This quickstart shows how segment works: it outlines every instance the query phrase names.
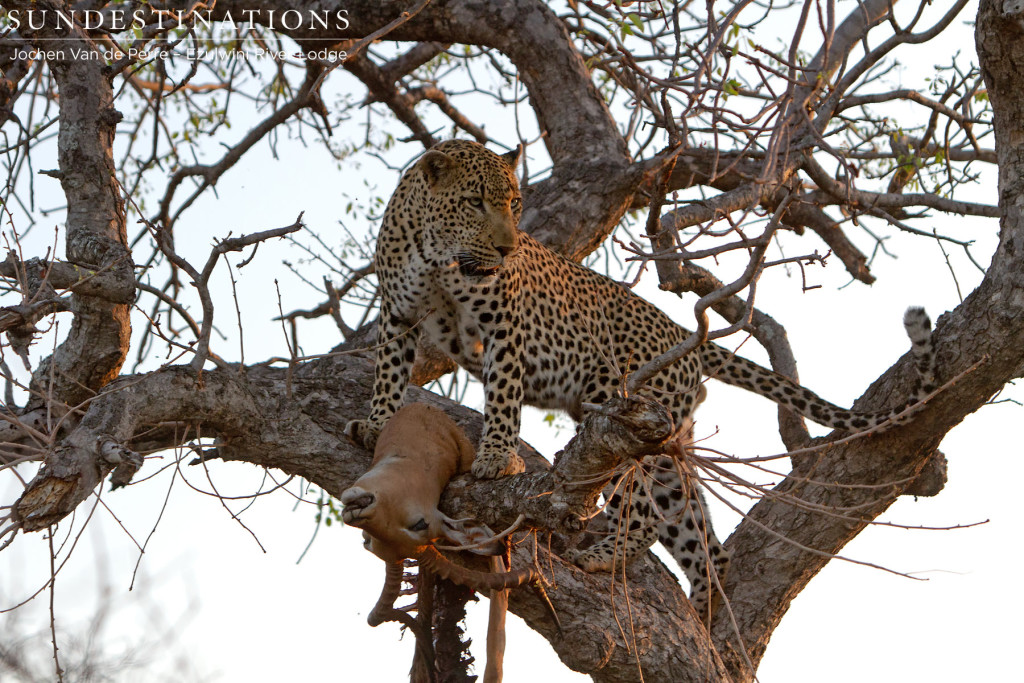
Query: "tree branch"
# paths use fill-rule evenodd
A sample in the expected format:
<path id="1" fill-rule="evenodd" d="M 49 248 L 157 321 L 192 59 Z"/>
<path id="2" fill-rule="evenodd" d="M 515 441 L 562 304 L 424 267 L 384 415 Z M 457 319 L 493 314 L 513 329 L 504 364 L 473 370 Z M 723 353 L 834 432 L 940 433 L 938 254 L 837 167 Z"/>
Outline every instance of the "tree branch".
<path id="1" fill-rule="evenodd" d="M 14 508 L 15 520 L 26 532 L 49 527 L 74 510 L 119 465 L 122 477 L 140 462 L 131 458 L 132 438 L 154 424 L 177 423 L 196 426 L 205 435 L 217 437 L 217 446 L 202 457 L 248 462 L 309 479 L 336 497 L 367 469 L 371 456 L 337 438 L 349 417 L 365 412 L 372 383 L 372 362 L 348 356 L 341 356 L 309 363 L 295 372 L 256 366 L 241 373 L 232 368 L 212 370 L 199 377 L 187 366 L 147 374 L 119 379 L 91 403 L 78 428 L 56 448 Z M 549 597 L 563 621 L 560 635 L 540 597 L 519 590 L 513 593 L 510 608 L 548 639 L 567 665 L 608 683 L 631 678 L 640 665 L 648 680 L 695 681 L 725 676 L 675 578 L 654 560 L 638 561 L 622 576 L 588 575 L 546 551 L 544 543 L 519 543 L 513 561 L 518 565 L 531 563 L 537 551 L 541 569 L 557 588 Z M 528 474 L 485 482 L 464 476 L 452 482 L 441 506 L 454 516 L 475 516 L 500 528 L 524 512 L 531 523 L 544 529 L 582 529 L 580 514 L 589 515 L 595 497 L 620 461 L 662 451 L 674 428 L 665 408 L 652 401 L 631 401 L 587 418 L 579 435 L 550 469 L 532 450 L 520 449 L 531 469 Z M 481 416 L 435 395 L 411 388 L 412 398 L 442 407 L 466 428 L 472 439 L 479 438 Z M 628 602 L 655 608 L 634 611 L 634 634 L 622 634 L 616 625 L 616 616 Z M 670 638 L 674 647 L 659 647 L 638 655 L 632 638 Z"/>
<path id="2" fill-rule="evenodd" d="M 23 28 L 42 25 L 38 30 L 25 32 L 26 39 L 46 41 L 44 53 L 52 57 L 48 63 L 60 93 L 59 130 L 57 148 L 60 181 L 67 201 L 66 254 L 69 263 L 97 271 L 106 270 L 109 288 L 122 293 L 134 288 L 134 276 L 126 238 L 125 213 L 112 156 L 114 129 L 121 116 L 113 107 L 113 92 L 103 72 L 103 59 L 88 36 L 79 26 L 65 31 L 57 16 L 66 8 L 62 2 L 13 2 L 8 9 L 19 9 L 24 17 L 34 16 Z M 74 318 L 69 334 L 51 356 L 39 365 L 31 382 L 37 396 L 46 396 L 71 405 L 81 402 L 116 376 L 127 354 L 130 334 L 129 306 L 121 301 L 89 296 L 83 291 L 72 293 L 71 308 Z M 76 59 L 78 53 L 90 56 Z"/>
<path id="3" fill-rule="evenodd" d="M 766 499 L 755 505 L 727 544 L 735 551 L 727 590 L 732 601 L 746 608 L 736 616 L 751 659 L 758 663 L 770 636 L 792 600 L 827 561 L 822 556 L 805 553 L 761 529 L 760 524 L 796 542 L 829 554 L 837 551 L 896 499 L 902 486 L 886 492 L 877 488 L 843 488 L 845 484 L 912 479 L 929 461 L 943 436 L 966 416 L 979 408 L 1024 366 L 1024 348 L 1012 341 L 1024 335 L 1024 263 L 1024 211 L 1014 199 L 1024 192 L 1024 142 L 1016 132 L 1024 114 L 1024 101 L 1017 97 L 1000 97 L 999 93 L 1016 93 L 1024 50 L 1017 22 L 1001 13 L 1001 2 L 983 0 L 978 16 L 978 47 L 995 114 L 996 148 L 1000 158 L 1000 243 L 984 281 L 950 314 L 941 319 L 933 336 L 944 376 L 954 376 L 987 354 L 991 359 L 946 392 L 940 394 L 908 425 L 898 426 L 881 435 L 831 448 L 809 475 L 819 482 L 835 482 L 827 486 L 788 478 L 774 490 L 819 505 L 859 510 L 866 522 L 852 525 L 795 509 L 778 498 Z M 877 409 L 900 385 L 908 386 L 909 363 L 907 358 L 875 382 L 855 408 L 863 410 Z M 752 680 L 740 657 L 728 650 L 733 631 L 721 613 L 714 624 L 713 637 L 735 680 Z"/>

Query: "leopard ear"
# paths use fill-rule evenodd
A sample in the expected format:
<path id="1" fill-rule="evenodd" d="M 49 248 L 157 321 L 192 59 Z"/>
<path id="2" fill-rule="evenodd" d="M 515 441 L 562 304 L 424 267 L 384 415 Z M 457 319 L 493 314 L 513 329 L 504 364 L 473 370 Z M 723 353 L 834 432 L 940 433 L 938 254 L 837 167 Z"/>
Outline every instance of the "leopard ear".
<path id="1" fill-rule="evenodd" d="M 520 143 L 515 149 L 505 154 L 501 155 L 502 159 L 508 164 L 508 166 L 514 170 L 517 166 L 523 147 Z"/>
<path id="2" fill-rule="evenodd" d="M 432 190 L 436 190 L 447 185 L 453 177 L 455 171 L 458 167 L 458 162 L 453 158 L 437 150 L 429 150 L 417 161 L 416 165 L 422 172 L 426 178 Z"/>

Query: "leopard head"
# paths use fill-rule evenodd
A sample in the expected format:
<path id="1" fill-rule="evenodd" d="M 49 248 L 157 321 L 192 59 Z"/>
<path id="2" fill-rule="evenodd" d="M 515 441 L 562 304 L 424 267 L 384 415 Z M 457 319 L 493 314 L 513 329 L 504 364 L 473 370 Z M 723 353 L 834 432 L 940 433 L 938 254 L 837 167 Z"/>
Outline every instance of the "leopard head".
<path id="1" fill-rule="evenodd" d="M 424 253 L 441 266 L 458 268 L 467 278 L 481 279 L 493 275 L 518 248 L 518 224 L 522 209 L 522 201 L 515 170 L 520 154 L 520 148 L 503 155 L 496 154 L 478 143 L 464 140 L 454 140 L 441 143 L 424 154 L 415 164 L 414 171 L 421 174 L 427 190 L 423 195 Z"/>

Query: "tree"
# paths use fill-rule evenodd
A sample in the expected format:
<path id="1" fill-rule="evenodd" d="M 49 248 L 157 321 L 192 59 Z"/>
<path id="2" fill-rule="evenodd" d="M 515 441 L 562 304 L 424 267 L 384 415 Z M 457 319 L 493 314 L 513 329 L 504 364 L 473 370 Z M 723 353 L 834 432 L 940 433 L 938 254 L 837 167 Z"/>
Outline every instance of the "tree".
<path id="1" fill-rule="evenodd" d="M 945 386 L 912 420 L 875 436 L 811 438 L 801 420 L 781 412 L 779 433 L 792 453 L 793 472 L 754 504 L 728 542 L 735 559 L 724 589 L 731 603 L 705 632 L 669 572 L 648 560 L 623 577 L 579 574 L 548 548 L 559 549 L 613 466 L 659 447 L 604 414 L 591 417 L 553 472 L 534 453 L 532 474 L 495 482 L 459 480 L 448 489 L 447 506 L 502 529 L 523 513 L 542 541 L 515 551 L 520 564 L 535 552 L 560 589 L 551 595 L 564 629 L 559 637 L 540 598 L 520 591 L 511 607 L 550 642 L 566 665 L 603 681 L 644 680 L 750 680 L 771 635 L 794 598 L 829 559 L 902 494 L 937 494 L 943 479 L 940 440 L 1022 372 L 1021 148 L 1015 64 L 1021 63 L 1021 13 L 982 0 L 976 31 L 981 70 L 954 56 L 919 87 L 892 86 L 894 55 L 940 38 L 968 5 L 893 7 L 891 0 L 866 0 L 849 9 L 826 0 L 767 10 L 755 4 L 570 3 L 558 10 L 536 0 L 497 3 L 348 1 L 315 11 L 281 2 L 188 4 L 175 11 L 95 3 L 72 9 L 62 2 L 6 2 L 2 89 L 8 180 L 2 199 L 13 245 L 1 272 L 10 287 L 2 321 L 8 354 L 4 470 L 24 480 L 24 491 L 3 510 L 0 547 L 16 547 L 16 534 L 53 528 L 92 496 L 107 476 L 116 487 L 131 483 L 147 455 L 175 448 L 183 459 L 241 461 L 286 472 L 336 496 L 364 470 L 370 457 L 339 438 L 346 421 L 365 414 L 373 365 L 363 354 L 373 323 L 350 327 L 353 304 L 372 311 L 371 270 L 356 238 L 333 251 L 314 233 L 295 238 L 344 281 L 317 286 L 324 303 L 286 316 L 288 352 L 253 363 L 213 335 L 231 316 L 231 299 L 213 284 L 227 273 L 226 253 L 250 250 L 238 267 L 269 260 L 259 244 L 302 231 L 302 215 L 291 225 L 224 237 L 205 255 L 181 238 L 203 202 L 264 144 L 283 154 L 283 134 L 305 144 L 324 143 L 349 180 L 371 156 L 399 164 L 440 139 L 445 129 L 498 145 L 528 144 L 522 229 L 572 259 L 584 259 L 617 234 L 633 264 L 628 279 L 653 262 L 661 289 L 698 295 L 698 317 L 709 307 L 726 323 L 708 337 L 744 330 L 763 345 L 775 370 L 795 376 L 795 361 L 781 326 L 752 302 L 759 276 L 771 264 L 819 262 L 822 241 L 855 281 L 870 284 L 872 259 L 851 235 L 862 228 L 885 250 L 883 230 L 895 230 L 971 254 L 968 243 L 929 228 L 929 214 L 999 218 L 999 244 L 979 286 L 938 323 L 935 335 Z M 33 171 L 53 163 L 64 196 L 63 259 L 29 243 L 32 224 L 45 215 Z M 331 315 L 345 341 L 323 357 L 304 357 L 297 335 L 301 318 Z M 909 388 L 913 373 L 906 358 L 878 378 L 855 407 L 872 411 Z M 998 166 L 999 206 L 964 199 L 981 167 Z M 692 461 L 710 479 L 743 486 L 737 470 L 696 451 Z M 479 417 L 450 401 L 416 391 L 415 398 L 438 404 L 474 432 Z M 655 609 L 631 610 L 631 631 L 620 631 L 610 590 L 635 605 L 658 603 Z M 452 368 L 424 348 L 418 379 L 426 383 Z M 363 188 L 348 190 L 352 215 L 380 213 Z M 260 62 L 214 54 L 215 48 L 263 52 Z M 772 244 L 802 255 L 766 263 Z M 342 129 L 357 114 L 364 119 L 358 138 Z M 70 314 L 71 328 L 37 327 Z M 595 483 L 568 491 L 568 476 Z M 784 24 L 791 27 L 784 42 L 771 35 Z M 123 369 L 133 349 L 137 367 Z"/>

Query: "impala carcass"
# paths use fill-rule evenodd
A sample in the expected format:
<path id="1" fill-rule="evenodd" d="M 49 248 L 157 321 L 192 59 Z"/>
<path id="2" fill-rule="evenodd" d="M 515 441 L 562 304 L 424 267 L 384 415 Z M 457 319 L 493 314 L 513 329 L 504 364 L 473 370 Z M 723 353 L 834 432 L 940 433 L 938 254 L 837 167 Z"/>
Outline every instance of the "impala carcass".
<path id="1" fill-rule="evenodd" d="M 495 540 L 489 529 L 470 520 L 453 520 L 437 509 L 443 489 L 455 474 L 470 471 L 475 450 L 459 427 L 439 409 L 414 402 L 402 408 L 386 423 L 377 441 L 371 468 L 341 495 L 342 517 L 346 523 L 363 529 L 366 547 L 386 563 L 386 577 L 382 594 L 367 619 L 372 627 L 387 621 L 398 621 L 409 627 L 416 636 L 418 649 L 433 671 L 431 637 L 405 612 L 394 608 L 394 602 L 400 596 L 404 559 L 417 560 L 421 572 L 427 571 L 489 595 L 490 602 L 485 683 L 500 682 L 504 643 L 504 620 L 507 607 L 507 589 L 537 581 L 540 575 L 532 568 L 506 573 L 503 559 L 504 543 Z M 472 552 L 491 556 L 492 572 L 479 572 L 456 564 L 440 553 L 433 543 L 439 540 L 454 546 L 472 546 Z"/>

